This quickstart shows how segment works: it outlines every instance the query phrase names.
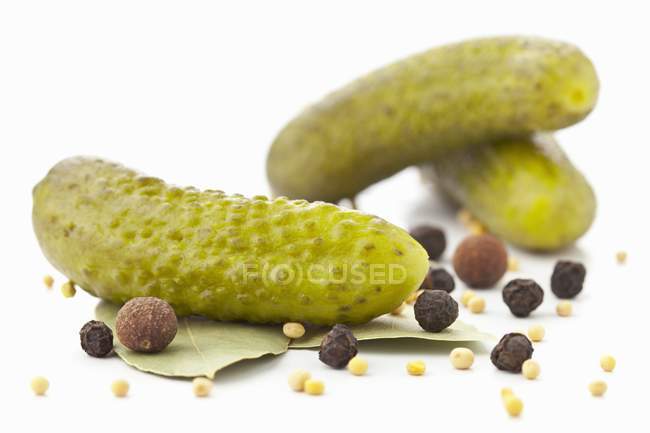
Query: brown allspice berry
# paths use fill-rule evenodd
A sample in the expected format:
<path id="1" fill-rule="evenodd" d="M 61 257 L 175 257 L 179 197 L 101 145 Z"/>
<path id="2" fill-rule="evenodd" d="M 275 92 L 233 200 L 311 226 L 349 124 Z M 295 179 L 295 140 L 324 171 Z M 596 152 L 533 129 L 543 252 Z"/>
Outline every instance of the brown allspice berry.
<path id="1" fill-rule="evenodd" d="M 525 361 L 531 358 L 534 350 L 531 342 L 526 336 L 520 333 L 511 333 L 504 335 L 491 352 L 491 361 L 498 369 L 513 372 L 521 372 L 522 366 Z"/>
<path id="2" fill-rule="evenodd" d="M 89 355 L 95 357 L 105 357 L 112 353 L 114 344 L 112 330 L 104 323 L 100 321 L 92 320 L 83 325 L 80 331 L 80 341 L 82 349 Z"/>
<path id="3" fill-rule="evenodd" d="M 453 263 L 454 269 L 458 277 L 470 287 L 475 288 L 487 288 L 491 287 L 499 281 L 506 272 L 508 256 L 506 249 L 502 241 L 492 235 L 486 234 L 474 235 L 466 237 L 459 245 L 456 250 L 453 257 Z"/>
<path id="4" fill-rule="evenodd" d="M 122 344 L 133 351 L 150 353 L 159 352 L 166 348 L 174 338 L 177 332 L 177 319 L 173 309 L 168 303 L 161 299 L 153 297 L 138 297 L 132 299 L 122 306 L 117 315 L 116 324 L 117 337 Z"/>
<path id="5" fill-rule="evenodd" d="M 423 248 L 427 251 L 430 260 L 438 260 L 442 255 L 446 248 L 447 243 L 444 231 L 437 227 L 429 225 L 421 225 L 410 230 L 410 234 L 414 239 L 420 243 Z"/>
<path id="6" fill-rule="evenodd" d="M 319 359 L 328 366 L 339 369 L 347 366 L 350 360 L 357 355 L 357 340 L 348 326 L 341 324 L 337 324 L 331 329 L 329 333 L 325 335 L 321 342 L 319 354 Z"/>

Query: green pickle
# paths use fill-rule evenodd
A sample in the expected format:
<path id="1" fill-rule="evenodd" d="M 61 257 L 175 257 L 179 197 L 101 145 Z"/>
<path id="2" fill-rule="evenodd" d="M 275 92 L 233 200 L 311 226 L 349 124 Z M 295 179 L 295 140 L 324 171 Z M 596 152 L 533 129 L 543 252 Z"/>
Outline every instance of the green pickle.
<path id="1" fill-rule="evenodd" d="M 272 200 L 259 196 L 248 199 L 238 195 L 169 186 L 157 178 L 143 176 L 120 165 L 96 159 L 72 158 L 58 163 L 33 190 L 33 226 L 43 252 L 56 268 L 89 293 L 112 302 L 121 303 L 138 296 L 155 296 L 168 301 L 179 315 L 195 314 L 219 320 L 267 323 L 294 321 L 324 325 L 366 322 L 397 307 L 423 280 L 429 265 L 426 252 L 407 232 L 377 217 L 327 204 L 280 198 Z"/>
<path id="2" fill-rule="evenodd" d="M 352 198 L 366 187 L 407 167 L 442 157 L 448 152 L 512 137 L 522 137 L 538 131 L 552 131 L 572 125 L 587 116 L 596 103 L 599 85 L 593 64 L 579 49 L 569 44 L 533 37 L 496 37 L 468 41 L 440 47 L 412 56 L 371 73 L 332 93 L 294 118 L 273 141 L 267 160 L 267 173 L 274 193 L 295 198 L 336 202 L 344 198 Z"/>
<path id="3" fill-rule="evenodd" d="M 432 179 L 437 187 L 469 211 L 494 234 L 515 245 L 531 250 L 550 251 L 562 248 L 571 244 L 588 230 L 594 220 L 596 212 L 596 200 L 593 190 L 582 174 L 575 168 L 550 134 L 539 134 L 530 138 L 505 140 L 483 145 L 470 152 L 457 151 L 452 152 L 421 169 L 425 178 Z"/>

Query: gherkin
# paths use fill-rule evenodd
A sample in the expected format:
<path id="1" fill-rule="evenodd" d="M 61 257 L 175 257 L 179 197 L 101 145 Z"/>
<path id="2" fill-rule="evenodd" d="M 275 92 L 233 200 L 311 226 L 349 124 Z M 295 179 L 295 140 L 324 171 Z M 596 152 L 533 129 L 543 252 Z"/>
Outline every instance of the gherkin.
<path id="1" fill-rule="evenodd" d="M 267 160 L 267 172 L 274 193 L 295 198 L 336 202 L 343 198 L 351 198 L 368 186 L 405 168 L 442 157 L 448 152 L 463 148 L 468 150 L 506 138 L 527 136 L 533 132 L 558 130 L 582 120 L 595 106 L 600 85 L 591 61 L 577 48 L 570 44 L 532 37 L 495 37 L 467 41 L 435 48 L 394 63 L 369 74 L 332 93 L 291 120 L 273 141 Z"/>
<path id="2" fill-rule="evenodd" d="M 33 190 L 33 223 L 35 232 L 44 254 L 55 267 L 89 293 L 119 304 L 137 296 L 155 296 L 168 301 L 179 315 L 196 314 L 215 319 L 264 323 L 295 321 L 327 325 L 338 323 L 361 323 L 394 309 L 421 283 L 428 269 L 427 252 L 403 230 L 377 217 L 327 204 L 280 198 L 272 200 L 259 196 L 248 199 L 240 195 L 227 195 L 222 192 L 173 187 L 156 178 L 144 176 L 118 164 L 90 158 L 71 158 L 56 165 Z"/>
<path id="3" fill-rule="evenodd" d="M 588 230 L 594 220 L 596 212 L 596 198 L 592 188 L 586 179 L 573 165 L 550 134 L 538 134 L 531 137 L 505 140 L 485 144 L 469 152 L 461 151 L 450 152 L 421 169 L 425 178 L 432 179 L 436 186 L 470 212 L 494 234 L 515 245 L 532 250 L 545 251 L 556 250 L 571 244 Z"/>

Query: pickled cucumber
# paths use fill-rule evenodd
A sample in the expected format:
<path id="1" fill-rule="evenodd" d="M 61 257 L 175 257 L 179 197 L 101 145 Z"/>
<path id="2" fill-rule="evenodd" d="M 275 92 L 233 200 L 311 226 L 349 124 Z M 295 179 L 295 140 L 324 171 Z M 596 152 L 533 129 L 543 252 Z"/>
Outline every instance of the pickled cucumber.
<path id="1" fill-rule="evenodd" d="M 575 168 L 550 134 L 539 134 L 529 138 L 505 140 L 475 148 L 471 152 L 455 151 L 435 160 L 433 164 L 422 168 L 424 176 L 433 179 L 442 190 L 467 209 L 493 233 L 513 244 L 532 250 L 549 251 L 568 246 L 587 231 L 594 220 L 596 209 L 596 200 L 593 190 L 583 175 Z"/>
<path id="2" fill-rule="evenodd" d="M 405 231 L 377 217 L 327 204 L 280 198 L 273 200 L 260 196 L 248 199 L 238 195 L 169 186 L 159 179 L 140 175 L 117 164 L 96 159 L 72 158 L 58 163 L 33 190 L 33 226 L 43 252 L 55 267 L 89 293 L 119 304 L 138 296 L 156 296 L 168 301 L 179 315 L 196 314 L 219 320 L 236 320 L 261 323 L 294 321 L 318 324 L 361 323 L 394 309 L 422 282 L 429 266 L 427 254 Z"/>
<path id="3" fill-rule="evenodd" d="M 336 202 L 343 198 L 351 198 L 366 187 L 407 167 L 437 158 L 452 150 L 539 131 L 553 131 L 573 124 L 584 118 L 596 104 L 599 84 L 592 63 L 579 49 L 569 44 L 532 37 L 498 37 L 472 40 L 430 50 L 385 67 L 355 81 L 308 108 L 285 127 L 272 144 L 267 161 L 267 172 L 274 193 L 299 198 Z"/>

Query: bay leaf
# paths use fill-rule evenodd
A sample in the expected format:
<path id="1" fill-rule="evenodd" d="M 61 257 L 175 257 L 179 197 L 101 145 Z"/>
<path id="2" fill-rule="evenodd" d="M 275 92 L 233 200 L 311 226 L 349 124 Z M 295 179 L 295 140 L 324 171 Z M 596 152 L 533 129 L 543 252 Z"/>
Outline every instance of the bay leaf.
<path id="1" fill-rule="evenodd" d="M 494 336 L 480 331 L 473 326 L 457 320 L 449 328 L 437 333 L 424 331 L 416 321 L 411 308 L 407 308 L 400 316 L 385 315 L 365 324 L 350 327 L 358 341 L 370 340 L 410 338 L 437 341 L 449 341 L 468 342 L 494 340 Z M 302 338 L 292 341 L 290 345 L 291 349 L 312 348 L 319 347 L 322 339 L 330 328 L 314 328 L 308 330 Z"/>
<path id="2" fill-rule="evenodd" d="M 190 377 L 205 376 L 212 379 L 217 371 L 242 360 L 253 359 L 269 354 L 278 355 L 287 351 L 289 341 L 278 326 L 261 326 L 239 323 L 220 322 L 194 317 L 185 317 L 178 320 L 178 333 L 170 345 L 161 353 L 151 354 L 134 352 L 121 345 L 116 339 L 115 352 L 125 363 L 139 370 L 164 376 L 181 377 Z M 106 323 L 115 333 L 115 322 L 119 306 L 101 301 L 96 308 L 95 314 L 97 319 Z"/>

